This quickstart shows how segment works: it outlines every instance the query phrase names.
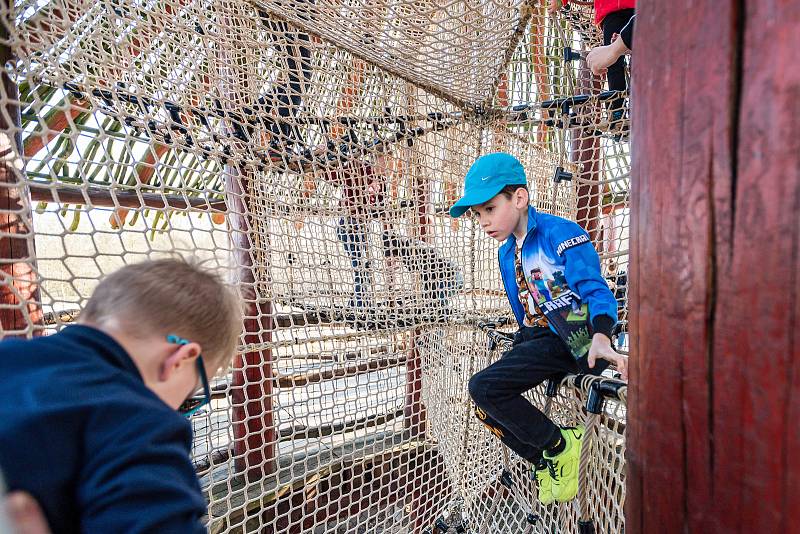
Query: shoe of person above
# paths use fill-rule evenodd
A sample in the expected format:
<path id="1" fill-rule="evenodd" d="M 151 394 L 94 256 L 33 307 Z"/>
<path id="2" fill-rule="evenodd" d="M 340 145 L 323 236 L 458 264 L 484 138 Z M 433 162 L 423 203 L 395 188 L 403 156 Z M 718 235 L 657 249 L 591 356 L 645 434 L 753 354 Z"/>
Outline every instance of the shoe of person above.
<path id="1" fill-rule="evenodd" d="M 537 483 L 538 495 L 539 502 L 544 505 L 551 504 L 554 500 L 552 489 L 552 481 L 549 462 L 543 458 L 534 466 L 533 473 Z"/>
<path id="2" fill-rule="evenodd" d="M 553 497 L 556 501 L 567 502 L 576 497 L 578 489 L 578 474 L 584 431 L 584 427 L 580 425 L 576 427 L 568 427 L 559 429 L 565 442 L 565 448 L 559 453 L 551 456 L 545 450 L 544 457 L 550 465 L 551 485 Z"/>

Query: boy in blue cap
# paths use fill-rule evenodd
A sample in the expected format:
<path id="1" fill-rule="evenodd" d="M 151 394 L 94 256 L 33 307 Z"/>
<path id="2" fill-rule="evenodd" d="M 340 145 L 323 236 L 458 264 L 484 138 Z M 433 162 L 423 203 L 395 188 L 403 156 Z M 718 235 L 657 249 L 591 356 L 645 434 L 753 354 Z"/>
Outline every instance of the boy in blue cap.
<path id="1" fill-rule="evenodd" d="M 10 339 L 0 342 L 0 465 L 10 491 L 27 492 L 40 504 L 53 533 L 99 532 L 110 533 L 205 533 L 206 504 L 189 455 L 192 440 L 191 425 L 177 410 L 200 387 L 204 404 L 210 400 L 209 378 L 228 365 L 235 351 L 243 323 L 240 299 L 212 274 L 182 260 L 164 259 L 125 266 L 102 280 L 80 313 L 80 324 L 64 328 L 59 333 L 30 340 Z"/>
<path id="2" fill-rule="evenodd" d="M 502 280 L 513 311 L 520 326 L 511 349 L 497 361 L 471 377 L 468 388 L 480 420 L 510 448 L 533 465 L 539 488 L 539 499 L 544 504 L 569 501 L 576 496 L 578 487 L 578 467 L 583 435 L 583 427 L 560 428 L 524 398 L 523 393 L 548 379 L 579 372 L 599 374 L 611 361 L 627 379 L 627 359 L 612 349 L 610 336 L 617 319 L 617 302 L 601 274 L 599 259 L 586 232 L 574 222 L 555 216 L 538 212 L 530 206 L 525 173 L 521 163 L 508 153 L 494 153 L 480 157 L 466 174 L 464 195 L 450 210 L 451 217 L 458 217 L 470 210 L 487 235 L 505 244 L 499 249 L 499 262 Z"/>

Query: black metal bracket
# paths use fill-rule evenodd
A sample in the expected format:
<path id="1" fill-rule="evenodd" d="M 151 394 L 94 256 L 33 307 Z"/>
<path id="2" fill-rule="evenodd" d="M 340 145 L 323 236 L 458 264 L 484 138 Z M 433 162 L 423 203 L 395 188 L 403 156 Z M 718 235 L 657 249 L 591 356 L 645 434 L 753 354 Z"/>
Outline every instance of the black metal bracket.
<path id="1" fill-rule="evenodd" d="M 554 183 L 558 184 L 563 181 L 572 181 L 574 175 L 570 172 L 563 169 L 565 168 L 558 166 L 555 170 L 553 178 Z"/>
<path id="2" fill-rule="evenodd" d="M 576 61 L 581 59 L 582 57 L 580 53 L 575 51 L 570 47 L 566 46 L 563 50 L 563 60 L 566 62 Z"/>
<path id="3" fill-rule="evenodd" d="M 621 91 L 611 90 L 609 91 L 605 91 L 595 94 L 589 94 L 575 95 L 542 101 L 540 105 L 542 109 L 554 109 L 559 108 L 563 109 L 565 105 L 570 107 L 575 106 L 579 106 L 587 103 L 592 99 L 603 101 L 611 100 L 620 96 Z"/>
<path id="4" fill-rule="evenodd" d="M 511 473 L 504 468 L 499 478 L 502 485 L 509 489 L 513 488 L 513 478 Z"/>
<path id="5" fill-rule="evenodd" d="M 514 338 L 513 334 L 503 332 L 496 330 L 498 327 L 503 326 L 509 323 L 508 319 L 504 317 L 498 317 L 496 318 L 489 318 L 483 321 L 477 322 L 477 327 L 485 333 L 487 337 L 487 350 L 490 352 L 494 351 L 500 343 L 513 342 Z"/>
<path id="6" fill-rule="evenodd" d="M 456 534 L 462 534 L 466 533 L 466 528 L 462 524 L 450 525 L 445 521 L 444 517 L 439 516 L 436 521 L 433 528 L 441 534 L 445 534 L 451 530 L 455 530 Z M 430 528 L 423 531 L 424 534 L 433 534 L 433 532 Z"/>
<path id="7" fill-rule="evenodd" d="M 553 398 L 557 396 L 560 385 L 560 380 L 556 379 L 548 379 L 545 392 L 546 396 Z"/>
<path id="8" fill-rule="evenodd" d="M 589 413 L 596 414 L 602 413 L 604 403 L 607 397 L 619 399 L 619 390 L 626 385 L 624 382 L 606 380 L 594 381 L 590 386 L 586 404 L 586 409 Z"/>

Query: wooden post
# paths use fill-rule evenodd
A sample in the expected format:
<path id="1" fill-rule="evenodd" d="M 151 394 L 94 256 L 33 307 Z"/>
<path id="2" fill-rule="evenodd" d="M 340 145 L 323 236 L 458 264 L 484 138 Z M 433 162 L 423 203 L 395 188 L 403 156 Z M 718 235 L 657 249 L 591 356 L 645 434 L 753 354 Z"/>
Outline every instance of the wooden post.
<path id="1" fill-rule="evenodd" d="M 690 4 L 643 0 L 638 4 L 634 53 L 632 131 L 631 363 L 628 418 L 626 532 L 792 532 L 800 521 L 800 435 L 796 424 L 800 409 L 800 252 L 800 73 L 795 58 L 800 45 L 800 5 L 794 2 L 725 1 L 701 0 Z"/>
<path id="2" fill-rule="evenodd" d="M 272 302 L 266 298 L 266 276 L 259 273 L 269 273 L 269 234 L 262 220 L 266 215 L 262 212 L 254 212 L 253 191 L 257 176 L 255 168 L 245 162 L 253 160 L 252 147 L 260 132 L 246 125 L 238 124 L 251 138 L 233 141 L 232 154 L 224 166 L 225 194 L 231 236 L 230 240 L 237 270 L 237 281 L 246 303 L 243 330 L 244 351 L 234 359 L 231 388 L 232 420 L 234 439 L 233 445 L 236 471 L 243 474 L 248 481 L 257 481 L 276 472 L 277 465 L 277 447 L 278 437 L 273 406 L 273 356 L 270 345 L 275 327 Z M 233 108 L 253 105 L 252 96 L 257 93 L 256 85 L 257 75 L 256 65 L 245 54 L 227 45 L 219 47 L 220 58 L 218 76 L 225 105 Z M 253 19 L 248 7 L 236 4 L 222 14 L 221 27 L 225 30 L 221 36 L 228 43 L 242 42 L 249 33 L 259 31 L 259 22 Z M 234 128 L 234 118 L 228 117 L 224 125 L 229 137 Z"/>
<path id="3" fill-rule="evenodd" d="M 571 160 L 578 165 L 578 174 L 577 178 L 588 183 L 579 182 L 576 191 L 577 199 L 576 220 L 587 232 L 592 240 L 598 242 L 598 223 L 600 212 L 600 202 L 601 198 L 600 189 L 597 183 L 601 174 L 601 150 L 600 139 L 594 132 L 594 128 L 588 128 L 578 128 L 570 130 L 572 135 L 570 150 Z M 598 79 L 592 77 L 585 60 L 581 60 L 576 94 L 595 94 L 601 90 L 601 85 Z M 590 110 L 586 105 L 578 111 L 586 113 Z"/>
<path id="4" fill-rule="evenodd" d="M 276 450 L 278 438 L 275 425 L 273 407 L 273 389 L 272 354 L 270 349 L 247 350 L 235 358 L 231 389 L 231 399 L 233 410 L 234 449 L 236 470 L 252 481 L 274 473 L 276 469 Z M 243 338 L 245 345 L 261 346 L 272 341 L 273 324 L 272 303 L 261 296 L 261 286 L 255 272 L 254 247 L 251 237 L 255 230 L 248 201 L 249 195 L 248 179 L 245 173 L 233 166 L 225 166 L 226 194 L 231 232 L 231 241 L 238 271 L 238 284 L 246 301 Z"/>
<path id="5" fill-rule="evenodd" d="M 414 435 L 424 434 L 426 429 L 426 416 L 425 407 L 421 400 L 422 377 L 421 359 L 417 345 L 417 339 L 421 333 L 421 329 L 415 329 L 411 336 L 409 354 L 406 364 L 405 426 Z M 429 213 L 430 205 L 430 179 L 424 175 L 423 166 L 420 161 L 424 156 L 418 143 L 417 144 L 410 148 L 411 158 L 410 173 L 416 211 L 413 218 L 414 224 L 413 228 L 417 238 L 424 241 L 429 239 L 431 219 Z"/>
<path id="6" fill-rule="evenodd" d="M 418 344 L 422 329 L 416 327 L 410 335 L 409 350 L 406 366 L 406 392 L 404 410 L 404 423 L 406 432 L 412 437 L 418 439 L 424 437 L 427 426 L 427 413 L 422 398 L 422 359 Z M 416 210 L 410 217 L 415 237 L 423 241 L 429 241 L 431 228 L 430 199 L 430 179 L 425 174 L 425 164 L 424 140 L 417 140 L 408 148 L 409 160 L 410 184 Z M 403 466 L 402 479 L 403 495 L 410 496 L 410 514 L 409 523 L 414 532 L 420 532 L 432 522 L 432 515 L 430 493 L 420 465 L 416 460 Z M 407 86 L 409 90 L 409 114 L 417 113 L 421 105 L 412 86 Z M 424 473 L 432 476 L 436 473 Z"/>
<path id="7" fill-rule="evenodd" d="M 0 288 L 0 336 L 28 336 L 41 334 L 43 315 L 41 310 L 39 284 L 36 269 L 33 223 L 27 189 L 20 179 L 22 171 L 22 151 L 18 87 L 3 68 L 0 72 L 2 80 L 0 99 L 2 110 L 0 114 L 0 268 L 3 278 Z M 0 66 L 12 59 L 12 51 L 8 45 L 8 30 L 4 24 L 0 24 Z"/>

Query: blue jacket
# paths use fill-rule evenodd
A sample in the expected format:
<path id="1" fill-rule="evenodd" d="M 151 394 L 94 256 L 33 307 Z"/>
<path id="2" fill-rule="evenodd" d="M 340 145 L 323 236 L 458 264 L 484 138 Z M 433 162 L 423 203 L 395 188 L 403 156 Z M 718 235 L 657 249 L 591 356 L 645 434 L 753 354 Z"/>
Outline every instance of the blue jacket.
<path id="1" fill-rule="evenodd" d="M 577 303 L 574 309 L 580 315 L 580 306 L 588 307 L 589 330 L 587 336 L 598 331 L 610 336 L 617 319 L 617 302 L 601 274 L 599 258 L 586 232 L 576 223 L 560 217 L 537 212 L 532 206 L 528 209 L 528 232 L 522 244 L 522 264 L 530 290 L 542 296 L 541 308 L 545 310 L 559 302 L 558 295 L 567 296 L 562 315 L 569 318 L 569 323 L 547 313 L 551 329 L 562 337 L 576 357 L 582 357 L 588 349 L 585 340 L 578 344 L 572 343 L 559 324 L 578 324 L 579 315 L 572 315 L 567 309 L 574 299 Z M 523 327 L 524 309 L 520 302 L 515 270 L 516 239 L 513 235 L 499 248 L 499 264 L 503 283 L 513 311 L 519 324 Z M 542 273 L 541 280 L 533 280 L 534 273 L 537 277 Z"/>
<path id="2" fill-rule="evenodd" d="M 205 533 L 202 517 L 206 512 L 206 504 L 189 457 L 192 436 L 189 421 L 168 406 L 146 387 L 133 361 L 116 341 L 98 330 L 77 324 L 66 328 L 58 334 L 29 340 L 10 339 L 0 343 L 0 465 L 10 490 L 24 490 L 32 494 L 42 506 L 54 533 Z"/>

